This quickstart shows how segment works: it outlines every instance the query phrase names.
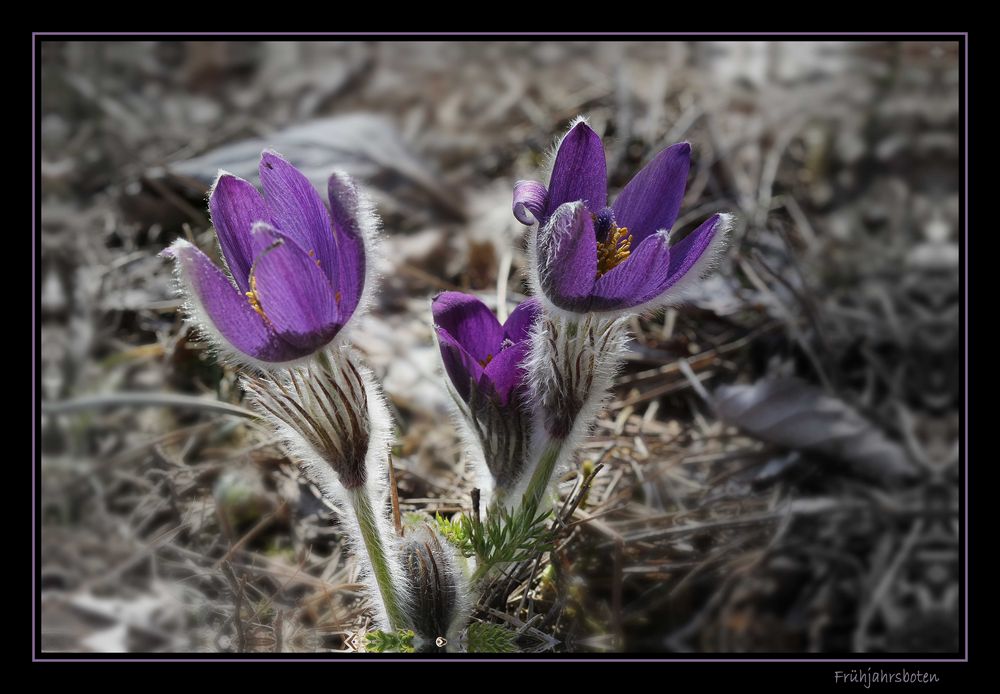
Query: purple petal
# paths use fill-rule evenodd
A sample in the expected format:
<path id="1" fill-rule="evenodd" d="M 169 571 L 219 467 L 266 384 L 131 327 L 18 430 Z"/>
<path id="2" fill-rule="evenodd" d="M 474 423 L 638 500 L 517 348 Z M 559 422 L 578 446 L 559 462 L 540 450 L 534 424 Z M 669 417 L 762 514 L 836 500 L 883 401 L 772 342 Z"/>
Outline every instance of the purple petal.
<path id="1" fill-rule="evenodd" d="M 539 277 L 542 290 L 555 306 L 572 311 L 587 311 L 597 275 L 597 262 L 596 239 L 591 215 L 583 203 L 566 203 L 554 213 L 545 227 L 538 232 L 537 245 L 537 254 Z"/>
<path id="2" fill-rule="evenodd" d="M 527 339 L 531 328 L 541 311 L 539 299 L 532 297 L 522 302 L 512 311 L 503 327 L 505 338 L 517 343 Z"/>
<path id="3" fill-rule="evenodd" d="M 621 310 L 642 304 L 656 297 L 663 289 L 669 275 L 669 263 L 671 254 L 668 248 L 668 234 L 665 232 L 653 234 L 640 243 L 626 260 L 617 265 L 597 280 L 591 305 L 591 311 L 608 311 Z"/>
<path id="4" fill-rule="evenodd" d="M 485 369 L 480 382 L 484 390 L 486 382 L 490 383 L 501 404 L 505 406 L 509 402 L 511 394 L 523 381 L 525 372 L 523 363 L 530 348 L 530 342 L 522 341 L 504 349 L 494 356 Z"/>
<path id="5" fill-rule="evenodd" d="M 256 294 L 261 310 L 276 332 L 285 340 L 293 345 L 312 351 L 324 345 L 331 340 L 339 328 L 337 308 L 333 290 L 326 276 L 313 259 L 294 242 L 278 233 L 269 225 L 258 223 L 253 230 L 255 236 L 270 240 L 270 245 L 256 256 L 251 273 L 251 287 Z"/>
<path id="6" fill-rule="evenodd" d="M 677 218 L 684 195 L 690 163 L 690 144 L 685 142 L 669 147 L 662 151 L 627 184 L 613 204 L 615 220 L 618 226 L 627 228 L 632 235 L 634 244 L 639 244 L 657 230 L 670 230 Z"/>
<path id="7" fill-rule="evenodd" d="M 329 178 L 328 191 L 333 227 L 336 235 L 338 266 L 337 287 L 340 293 L 338 307 L 344 323 L 352 315 L 359 302 L 364 287 L 366 272 L 366 253 L 360 215 L 364 213 L 360 207 L 357 187 L 350 177 L 341 173 L 335 173 Z"/>
<path id="8" fill-rule="evenodd" d="M 445 329 L 437 326 L 437 332 L 442 359 L 445 369 L 457 392 L 464 400 L 468 401 L 470 394 L 470 387 L 473 382 L 479 382 L 483 375 L 483 368 L 479 361 L 467 352 L 459 342 Z"/>
<path id="9" fill-rule="evenodd" d="M 547 197 L 546 187 L 540 182 L 529 180 L 520 180 L 515 183 L 513 191 L 513 214 L 520 223 L 529 226 L 540 220 L 544 211 Z"/>
<path id="10" fill-rule="evenodd" d="M 549 184 L 549 192 L 545 217 L 551 216 L 563 203 L 581 201 L 591 210 L 600 210 L 605 206 L 607 195 L 607 176 L 605 155 L 600 138 L 586 123 L 580 122 L 570 130 L 560 143 Z"/>
<path id="11" fill-rule="evenodd" d="M 717 235 L 727 226 L 722 223 L 723 215 L 715 214 L 670 249 L 669 275 L 666 288 L 672 287 L 685 277 L 699 262 L 715 240 Z"/>
<path id="12" fill-rule="evenodd" d="M 435 325 L 446 330 L 457 343 L 476 360 L 482 362 L 498 353 L 504 336 L 502 328 L 494 315 L 485 304 L 476 297 L 459 292 L 443 292 L 435 297 L 432 303 L 432 312 Z"/>
<path id="13" fill-rule="evenodd" d="M 221 172 L 212 189 L 209 199 L 209 207 L 212 223 L 216 230 L 222 252 L 235 281 L 243 292 L 248 291 L 249 273 L 253 257 L 251 242 L 251 233 L 254 223 L 261 221 L 271 222 L 271 215 L 261 195 L 253 185 L 242 179 L 226 172 Z"/>
<path id="14" fill-rule="evenodd" d="M 338 290 L 337 276 L 338 264 L 336 242 L 333 233 L 329 214 L 319 194 L 306 177 L 286 160 L 275 152 L 265 151 L 262 155 L 259 169 L 261 181 L 267 197 L 267 204 L 271 211 L 274 224 L 286 235 L 296 240 L 303 249 L 313 252 L 330 283 Z"/>
<path id="15" fill-rule="evenodd" d="M 298 251 L 308 255 L 307 251 L 301 246 L 296 238 L 288 235 L 265 222 L 254 223 L 251 229 L 251 247 L 252 257 L 255 259 L 263 253 L 268 250 L 279 241 L 285 242 L 291 244 Z"/>
<path id="16" fill-rule="evenodd" d="M 175 259 L 182 280 L 191 294 L 190 298 L 211 323 L 210 327 L 224 339 L 230 347 L 255 359 L 267 362 L 284 362 L 303 356 L 301 351 L 279 339 L 225 275 L 205 254 L 188 242 L 180 240 L 160 254 Z"/>

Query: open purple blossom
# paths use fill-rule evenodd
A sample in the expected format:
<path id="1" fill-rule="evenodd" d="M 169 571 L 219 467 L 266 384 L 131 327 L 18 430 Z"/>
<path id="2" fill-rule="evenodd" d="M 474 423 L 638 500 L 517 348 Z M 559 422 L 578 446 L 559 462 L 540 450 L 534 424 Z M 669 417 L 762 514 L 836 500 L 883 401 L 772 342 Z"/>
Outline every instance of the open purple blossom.
<path id="1" fill-rule="evenodd" d="M 435 297 L 432 303 L 432 311 L 444 366 L 458 394 L 468 403 L 474 389 L 493 398 L 502 406 L 508 405 L 512 395 L 522 382 L 524 374 L 523 363 L 530 347 L 530 330 L 540 310 L 537 299 L 528 299 L 516 307 L 502 326 L 489 308 L 476 297 L 458 292 L 443 292 Z"/>
<path id="2" fill-rule="evenodd" d="M 715 214 L 677 244 L 669 246 L 669 233 L 677 218 L 684 195 L 690 163 L 690 144 L 681 142 L 663 150 L 624 187 L 611 206 L 607 206 L 607 175 L 605 155 L 599 135 L 582 121 L 573 126 L 559 145 L 548 188 L 538 181 L 518 181 L 514 188 L 513 214 L 523 224 L 539 223 L 531 250 L 537 268 L 536 285 L 552 306 L 572 313 L 611 312 L 661 305 L 680 290 L 685 280 L 697 280 L 711 259 L 729 227 L 729 215 Z"/>
<path id="3" fill-rule="evenodd" d="M 368 264 L 364 238 L 372 225 L 354 183 L 346 175 L 334 173 L 328 181 L 329 210 L 306 176 L 275 152 L 263 152 L 259 169 L 264 196 L 248 181 L 221 171 L 210 193 L 209 208 L 226 266 L 228 275 L 195 246 L 180 239 L 162 253 L 174 260 L 194 313 L 210 337 L 241 359 L 272 364 L 294 361 L 310 355 L 331 342 L 353 316 L 363 298 Z"/>

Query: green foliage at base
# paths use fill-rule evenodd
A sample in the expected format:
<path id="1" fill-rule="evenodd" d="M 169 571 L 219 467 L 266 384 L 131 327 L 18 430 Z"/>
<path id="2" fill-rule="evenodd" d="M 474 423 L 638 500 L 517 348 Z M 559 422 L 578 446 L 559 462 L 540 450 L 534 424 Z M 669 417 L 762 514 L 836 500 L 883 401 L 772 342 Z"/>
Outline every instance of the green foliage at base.
<path id="1" fill-rule="evenodd" d="M 515 633 L 497 624 L 485 623 L 474 623 L 468 627 L 466 639 L 467 643 L 467 653 L 514 653 L 518 650 L 515 644 Z"/>
<path id="2" fill-rule="evenodd" d="M 476 557 L 478 565 L 473 581 L 481 578 L 493 567 L 501 564 L 518 562 L 530 560 L 538 554 L 550 550 L 552 546 L 552 538 L 546 522 L 550 515 L 549 511 L 536 512 L 535 507 L 530 504 L 514 512 L 502 506 L 494 507 L 485 522 L 475 520 L 464 514 L 457 520 L 449 520 L 437 514 L 436 521 L 439 529 L 444 537 L 455 546 L 467 557 Z"/>
<path id="3" fill-rule="evenodd" d="M 466 551 L 467 539 L 463 524 L 464 516 L 454 521 L 437 513 L 435 515 L 435 521 L 440 532 L 445 539 L 461 551 L 463 555 L 468 557 L 473 555 Z"/>
<path id="4" fill-rule="evenodd" d="M 366 651 L 381 653 L 387 652 L 406 653 L 414 653 L 414 648 L 412 644 L 415 635 L 412 630 L 401 630 L 394 632 L 386 632 L 379 630 L 370 631 L 366 636 Z"/>

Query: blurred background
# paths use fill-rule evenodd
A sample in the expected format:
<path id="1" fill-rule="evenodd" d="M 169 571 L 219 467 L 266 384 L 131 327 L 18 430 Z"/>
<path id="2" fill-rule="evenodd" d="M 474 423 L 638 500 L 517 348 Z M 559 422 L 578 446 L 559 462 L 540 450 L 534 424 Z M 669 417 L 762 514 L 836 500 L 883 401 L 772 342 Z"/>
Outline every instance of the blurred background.
<path id="1" fill-rule="evenodd" d="M 451 420 L 430 326 L 429 297 L 445 288 L 475 291 L 492 305 L 523 299 L 523 231 L 510 212 L 512 183 L 539 176 L 550 146 L 578 113 L 605 139 L 612 194 L 661 148 L 684 139 L 693 144 L 693 165 L 677 235 L 719 210 L 734 212 L 738 220 L 725 260 L 684 307 L 631 323 L 635 338 L 611 399 L 561 490 L 581 502 L 567 519 L 555 553 L 517 567 L 480 596 L 474 619 L 508 625 L 529 652 L 883 653 L 954 652 L 959 648 L 959 414 L 960 392 L 958 49 L 957 43 L 701 42 L 44 42 L 41 46 L 41 641 L 44 652 L 327 652 L 348 650 L 367 622 L 356 564 L 342 546 L 336 519 L 262 426 L 246 416 L 233 370 L 221 367 L 180 321 L 169 265 L 156 254 L 180 235 L 217 254 L 206 210 L 206 190 L 220 167 L 255 181 L 260 149 L 279 150 L 322 188 L 335 167 L 354 174 L 375 199 L 386 233 L 385 289 L 353 336 L 388 392 L 398 429 L 393 464 L 403 510 L 450 514 L 469 508 L 472 485 Z M 588 492 L 579 494 L 582 479 L 597 469 Z"/>

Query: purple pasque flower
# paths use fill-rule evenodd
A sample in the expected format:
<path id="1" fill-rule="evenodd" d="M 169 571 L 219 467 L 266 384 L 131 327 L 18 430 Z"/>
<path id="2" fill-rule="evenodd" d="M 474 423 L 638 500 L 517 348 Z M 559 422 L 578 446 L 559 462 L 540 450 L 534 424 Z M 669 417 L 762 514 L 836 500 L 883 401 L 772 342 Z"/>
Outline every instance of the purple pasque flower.
<path id="1" fill-rule="evenodd" d="M 504 408 L 510 403 L 512 396 L 522 383 L 524 375 L 523 364 L 530 348 L 530 330 L 540 311 L 539 303 L 535 298 L 528 299 L 517 306 L 502 326 L 489 308 L 477 297 L 459 292 L 443 292 L 435 297 L 432 303 L 432 312 L 444 366 L 459 396 L 468 403 L 475 393 L 487 395 Z"/>
<path id="2" fill-rule="evenodd" d="M 369 270 L 365 244 L 375 228 L 368 208 L 350 177 L 335 172 L 328 181 L 329 210 L 306 176 L 276 152 L 264 151 L 259 169 L 264 196 L 248 181 L 221 171 L 210 193 L 209 207 L 228 275 L 195 246 L 180 239 L 161 254 L 173 258 L 194 315 L 208 335 L 239 360 L 268 365 L 290 362 L 306 357 L 328 344 L 344 328 L 364 299 Z"/>
<path id="3" fill-rule="evenodd" d="M 514 186 L 513 215 L 524 224 L 539 223 L 532 244 L 534 282 L 550 304 L 559 309 L 575 313 L 639 310 L 667 303 L 669 295 L 676 296 L 685 282 L 699 278 L 726 235 L 730 216 L 716 213 L 677 244 L 669 247 L 668 234 L 676 220 L 683 199 L 690 163 L 690 145 L 685 142 L 664 149 L 624 187 L 611 206 L 607 206 L 607 175 L 605 155 L 599 135 L 581 120 L 571 128 L 559 145 L 548 188 L 538 181 L 518 181 Z"/>
<path id="4" fill-rule="evenodd" d="M 521 302 L 502 326 L 491 311 L 476 297 L 458 292 L 444 292 L 432 301 L 432 311 L 443 363 L 454 388 L 456 406 L 461 416 L 461 430 L 487 495 L 494 491 L 501 496 L 513 489 L 524 469 L 530 429 L 531 404 L 522 387 L 526 374 L 526 362 L 530 353 L 532 327 L 541 313 L 539 301 L 534 298 Z"/>

